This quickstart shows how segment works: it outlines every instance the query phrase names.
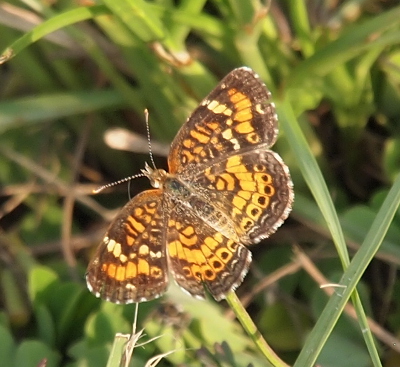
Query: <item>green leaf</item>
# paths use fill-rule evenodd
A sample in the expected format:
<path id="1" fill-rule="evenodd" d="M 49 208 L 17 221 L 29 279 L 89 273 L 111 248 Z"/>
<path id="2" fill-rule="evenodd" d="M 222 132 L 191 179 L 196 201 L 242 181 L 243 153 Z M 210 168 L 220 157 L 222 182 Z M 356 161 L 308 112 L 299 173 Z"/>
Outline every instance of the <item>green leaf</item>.
<path id="1" fill-rule="evenodd" d="M 36 301 L 36 305 L 34 307 L 34 311 L 37 324 L 38 334 L 42 341 L 48 345 L 54 347 L 56 346 L 56 330 L 55 321 L 47 306 Z"/>
<path id="2" fill-rule="evenodd" d="M 58 282 L 58 275 L 44 266 L 34 266 L 28 276 L 28 289 L 30 298 L 34 303 L 39 302 L 46 303 L 49 296 L 49 288 L 55 286 Z"/>
<path id="3" fill-rule="evenodd" d="M 60 360 L 59 354 L 51 349 L 45 344 L 35 340 L 23 341 L 17 349 L 14 366 L 17 367 L 21 366 L 28 367 L 37 367 L 40 362 L 44 359 L 48 360 L 47 361 L 46 367 L 57 367 Z"/>
<path id="4" fill-rule="evenodd" d="M 102 302 L 100 310 L 94 314 L 91 315 L 88 319 L 85 326 L 85 333 L 91 346 L 94 345 L 101 345 L 104 343 L 112 343 L 113 340 L 116 333 L 129 333 L 132 331 L 132 327 L 123 316 L 123 308 L 119 305 L 108 302 Z"/>
<path id="5" fill-rule="evenodd" d="M 0 348 L 1 364 L 4 366 L 12 366 L 14 365 L 14 361 L 16 350 L 16 346 L 13 338 L 10 331 L 4 326 L 0 324 Z"/>

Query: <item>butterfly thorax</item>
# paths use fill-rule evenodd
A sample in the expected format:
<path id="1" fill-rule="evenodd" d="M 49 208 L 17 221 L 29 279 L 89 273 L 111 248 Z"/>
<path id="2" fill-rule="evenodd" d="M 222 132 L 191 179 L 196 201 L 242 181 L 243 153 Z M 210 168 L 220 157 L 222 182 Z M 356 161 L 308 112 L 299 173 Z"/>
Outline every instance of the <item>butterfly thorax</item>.
<path id="1" fill-rule="evenodd" d="M 226 237 L 235 241 L 235 242 L 239 242 L 239 237 L 236 231 L 234 223 L 231 218 L 217 207 L 212 201 L 208 195 L 192 184 L 183 180 L 178 176 L 166 173 L 167 175 L 163 183 L 164 193 L 167 200 L 173 205 L 177 205 L 199 218 L 203 221 Z"/>
<path id="2" fill-rule="evenodd" d="M 153 169 L 146 163 L 142 173 L 149 178 L 151 185 L 155 188 L 162 188 L 164 193 L 164 200 L 174 206 L 176 205 L 182 209 L 188 210 L 194 215 L 206 223 L 226 237 L 239 243 L 239 238 L 235 225 L 230 217 L 225 213 L 216 207 L 214 203 L 210 200 L 210 196 L 202 192 L 195 186 L 183 180 L 176 175 L 170 174 L 162 169 Z"/>

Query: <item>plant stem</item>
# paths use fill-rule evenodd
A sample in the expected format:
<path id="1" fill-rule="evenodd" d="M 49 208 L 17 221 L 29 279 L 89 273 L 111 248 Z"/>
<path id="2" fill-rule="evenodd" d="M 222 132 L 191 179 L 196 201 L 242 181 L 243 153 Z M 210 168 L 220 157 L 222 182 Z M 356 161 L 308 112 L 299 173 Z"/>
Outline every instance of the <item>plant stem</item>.
<path id="1" fill-rule="evenodd" d="M 235 292 L 233 291 L 227 294 L 226 300 L 247 333 L 259 350 L 266 358 L 272 366 L 277 367 L 290 367 L 286 363 L 281 360 L 272 349 L 265 340 L 259 331 L 240 301 Z"/>

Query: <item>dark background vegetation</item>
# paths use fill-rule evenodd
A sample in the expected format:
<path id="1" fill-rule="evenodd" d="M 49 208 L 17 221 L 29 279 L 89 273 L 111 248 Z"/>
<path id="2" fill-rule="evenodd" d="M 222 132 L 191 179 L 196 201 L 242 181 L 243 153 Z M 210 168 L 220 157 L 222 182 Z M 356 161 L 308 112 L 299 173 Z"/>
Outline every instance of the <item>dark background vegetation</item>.
<path id="1" fill-rule="evenodd" d="M 110 220 L 130 196 L 150 186 L 143 178 L 120 186 L 93 196 L 91 191 L 99 185 L 138 173 L 148 158 L 144 112 L 147 107 L 157 167 L 166 168 L 164 144 L 168 144 L 197 103 L 234 67 L 245 65 L 254 69 L 272 91 L 281 121 L 280 137 L 274 149 L 279 152 L 290 168 L 295 186 L 295 202 L 292 214 L 275 235 L 252 248 L 254 261 L 250 272 L 237 292 L 264 337 L 284 361 L 304 367 L 315 363 L 302 357 L 314 349 L 319 366 L 399 366 L 400 298 L 398 272 L 400 261 L 400 212 L 385 217 L 398 203 L 395 181 L 400 169 L 400 7 L 397 0 L 341 1 L 287 1 L 195 0 L 191 1 L 65 0 L 0 1 L 0 49 L 4 51 L 0 68 L 0 362 L 2 366 L 35 367 L 45 357 L 49 366 L 105 366 L 116 332 L 131 333 L 135 307 L 114 305 L 92 297 L 84 282 L 85 269 Z M 159 366 L 264 366 L 268 364 L 235 320 L 225 302 L 192 300 L 171 284 L 171 290 L 161 300 L 140 304 L 138 329 L 145 328 L 141 343 L 159 335 L 158 339 L 134 350 L 132 366 L 141 366 L 157 354 L 175 351 L 160 362 Z M 345 308 L 337 323 L 333 311 L 325 306 L 332 295 L 325 292 L 340 293 L 340 287 L 320 289 L 320 284 L 339 282 L 359 291 L 351 297 L 359 318 L 354 318 L 354 308 Z M 342 276 L 350 258 L 365 248 L 369 255 L 353 259 L 359 277 Z M 103 139 L 112 128 L 125 128 L 115 143 Z M 370 325 L 372 334 L 360 331 Z"/>

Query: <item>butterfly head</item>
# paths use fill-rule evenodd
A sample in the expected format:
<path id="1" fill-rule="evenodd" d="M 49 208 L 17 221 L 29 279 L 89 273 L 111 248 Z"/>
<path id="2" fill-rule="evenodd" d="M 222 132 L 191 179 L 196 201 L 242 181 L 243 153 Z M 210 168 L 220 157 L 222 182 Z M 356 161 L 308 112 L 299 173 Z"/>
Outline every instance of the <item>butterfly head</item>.
<path id="1" fill-rule="evenodd" d="M 145 164 L 145 168 L 141 170 L 141 171 L 145 177 L 146 176 L 150 181 L 150 183 L 154 188 L 158 188 L 162 187 L 164 182 L 168 175 L 168 174 L 165 170 L 161 169 L 154 169 L 148 165 L 147 161 Z"/>

